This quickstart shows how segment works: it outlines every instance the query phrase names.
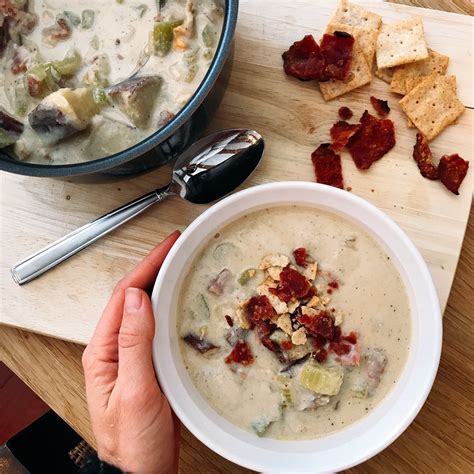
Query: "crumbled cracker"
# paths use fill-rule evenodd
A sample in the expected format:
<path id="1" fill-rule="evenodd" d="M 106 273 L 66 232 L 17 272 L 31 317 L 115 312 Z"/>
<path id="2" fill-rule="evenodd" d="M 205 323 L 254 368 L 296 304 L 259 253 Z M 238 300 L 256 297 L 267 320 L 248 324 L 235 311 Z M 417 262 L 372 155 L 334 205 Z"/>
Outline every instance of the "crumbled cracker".
<path id="1" fill-rule="evenodd" d="M 331 300 L 332 299 L 328 296 L 324 296 L 322 297 L 321 298 L 321 303 L 326 306 Z"/>
<path id="2" fill-rule="evenodd" d="M 393 74 L 393 69 L 391 68 L 375 68 L 375 76 L 387 83 L 390 84 L 392 80 Z"/>
<path id="3" fill-rule="evenodd" d="M 432 74 L 445 74 L 448 68 L 449 57 L 428 49 L 428 56 L 426 59 L 407 64 L 402 65 L 395 68 L 390 86 L 391 92 L 405 95 L 424 80 L 428 76 Z"/>
<path id="4" fill-rule="evenodd" d="M 402 109 L 420 132 L 429 140 L 431 140 L 452 123 L 464 112 L 465 108 L 463 104 L 457 98 L 455 86 L 455 76 L 446 76 L 435 74 L 429 76 L 421 83 L 417 86 L 399 102 Z"/>
<path id="5" fill-rule="evenodd" d="M 342 31 L 351 34 L 362 50 L 368 64 L 369 70 L 372 70 L 378 33 L 378 29 L 366 28 L 368 27 L 353 26 L 342 23 L 331 23 L 326 26 L 326 33 L 332 34 L 336 31 Z"/>
<path id="6" fill-rule="evenodd" d="M 290 335 L 293 333 L 293 330 L 291 321 L 290 316 L 288 313 L 284 313 L 278 317 L 277 322 L 276 320 L 276 325 L 287 334 Z"/>
<path id="7" fill-rule="evenodd" d="M 304 315 L 311 316 L 309 317 L 316 316 L 319 312 L 314 309 L 314 308 L 306 306 L 302 306 L 301 309 L 301 313 Z"/>
<path id="8" fill-rule="evenodd" d="M 340 325 L 343 323 L 343 314 L 340 312 L 336 312 L 334 319 L 334 324 L 339 326 Z"/>
<path id="9" fill-rule="evenodd" d="M 302 272 L 302 273 L 308 280 L 313 281 L 315 280 L 317 272 L 317 263 L 311 263 L 306 266 Z"/>
<path id="10" fill-rule="evenodd" d="M 278 284 L 273 278 L 269 277 L 267 277 L 262 283 L 262 285 L 264 285 L 268 287 L 269 288 L 277 288 Z"/>
<path id="11" fill-rule="evenodd" d="M 382 22 L 382 17 L 375 13 L 371 12 L 356 4 L 351 3 L 346 0 L 341 0 L 336 11 L 330 19 L 330 23 L 341 23 L 353 26 L 362 27 L 377 31 L 380 27 Z"/>
<path id="12" fill-rule="evenodd" d="M 250 329 L 250 324 L 246 316 L 244 311 L 243 306 L 246 302 L 244 302 L 237 308 L 236 312 L 237 322 L 239 326 L 243 329 Z"/>
<path id="13" fill-rule="evenodd" d="M 265 256 L 261 261 L 260 265 L 260 269 L 265 270 L 270 267 L 275 266 L 282 267 L 286 267 L 290 262 L 289 258 L 285 255 L 281 254 L 272 254 Z"/>
<path id="14" fill-rule="evenodd" d="M 410 119 L 410 118 L 407 117 L 407 127 L 410 128 L 416 128 L 414 124 Z"/>
<path id="15" fill-rule="evenodd" d="M 314 308 L 318 306 L 320 302 L 320 298 L 317 296 L 313 296 L 306 304 L 306 306 L 310 308 Z"/>
<path id="16" fill-rule="evenodd" d="M 388 68 L 428 58 L 428 52 L 425 39 L 423 25 L 422 21 L 420 17 L 415 17 L 410 19 L 391 24 L 383 24 L 378 35 L 376 51 L 377 69 Z"/>
<path id="17" fill-rule="evenodd" d="M 303 345 L 307 342 L 307 338 L 305 329 L 306 328 L 302 327 L 295 331 L 294 331 L 291 337 L 291 340 L 294 345 Z"/>
<path id="18" fill-rule="evenodd" d="M 354 44 L 351 71 L 349 80 L 344 81 L 332 79 L 328 81 L 319 83 L 320 90 L 325 101 L 328 101 L 371 82 L 372 78 L 371 72 L 361 48 L 356 41 Z"/>
<path id="19" fill-rule="evenodd" d="M 300 305 L 300 301 L 299 300 L 295 300 L 287 303 L 288 308 L 288 312 L 291 314 L 293 314 Z"/>
<path id="20" fill-rule="evenodd" d="M 280 274 L 282 270 L 282 267 L 280 266 L 271 266 L 266 269 L 266 271 L 271 278 L 276 281 L 280 281 Z"/>
<path id="21" fill-rule="evenodd" d="M 272 305 L 273 308 L 277 314 L 282 314 L 288 312 L 288 308 L 286 303 L 282 301 L 276 296 L 269 292 L 269 287 L 263 284 L 257 287 L 257 292 L 259 295 L 263 295 L 267 297 Z"/>

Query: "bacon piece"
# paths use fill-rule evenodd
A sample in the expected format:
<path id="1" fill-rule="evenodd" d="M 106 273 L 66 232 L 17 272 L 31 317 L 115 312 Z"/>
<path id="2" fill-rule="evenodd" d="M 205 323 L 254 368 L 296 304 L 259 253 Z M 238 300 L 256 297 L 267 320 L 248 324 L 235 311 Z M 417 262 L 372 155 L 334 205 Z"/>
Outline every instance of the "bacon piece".
<path id="1" fill-rule="evenodd" d="M 388 104 L 388 101 L 379 99 L 371 95 L 370 100 L 372 105 L 378 114 L 378 115 L 382 117 L 386 117 L 389 113 L 390 112 L 390 108 Z"/>
<path id="2" fill-rule="evenodd" d="M 336 154 L 330 144 L 322 144 L 311 154 L 313 165 L 315 169 L 316 179 L 318 183 L 329 185 L 343 189 L 343 182 L 341 160 L 340 155 Z"/>
<path id="3" fill-rule="evenodd" d="M 13 132 L 18 135 L 22 133 L 24 129 L 24 125 L 13 117 L 8 114 L 0 109 L 0 128 L 9 132 Z"/>
<path id="4" fill-rule="evenodd" d="M 314 357 L 316 361 L 320 363 L 324 363 L 326 360 L 328 356 L 328 351 L 324 349 L 322 349 L 316 353 Z"/>
<path id="5" fill-rule="evenodd" d="M 353 45 L 355 40 L 350 34 L 344 32 L 336 31 L 334 35 L 328 34 L 324 34 L 320 45 L 320 49 L 326 63 L 325 74 L 328 79 L 345 80 L 347 79 L 351 70 Z"/>
<path id="6" fill-rule="evenodd" d="M 265 338 L 269 336 L 274 332 L 277 327 L 275 324 L 271 323 L 272 322 L 258 320 L 254 323 L 258 334 L 261 339 Z"/>
<path id="7" fill-rule="evenodd" d="M 352 344 L 356 344 L 357 342 L 357 335 L 355 332 L 351 331 L 348 336 L 342 336 L 342 338 L 341 339 L 348 342 Z"/>
<path id="8" fill-rule="evenodd" d="M 369 168 L 373 163 L 383 157 L 395 144 L 395 136 L 394 125 L 392 121 L 388 119 L 378 119 L 370 114 L 366 110 L 360 120 L 361 126 L 359 130 L 352 136 L 347 144 L 347 147 L 357 167 L 364 170 Z"/>
<path id="9" fill-rule="evenodd" d="M 225 315 L 225 317 L 227 324 L 231 327 L 233 327 L 234 324 L 232 319 L 229 315 Z"/>
<path id="10" fill-rule="evenodd" d="M 330 350 L 336 353 L 335 361 L 342 365 L 349 366 L 359 366 L 360 362 L 360 348 L 359 344 L 337 343 L 331 343 Z M 338 349 L 333 347 L 334 345 L 339 345 Z"/>
<path id="11" fill-rule="evenodd" d="M 311 337 L 311 342 L 314 348 L 318 350 L 324 348 L 327 343 L 327 339 L 323 336 L 319 334 L 316 334 Z M 337 325 L 334 329 L 338 328 Z"/>
<path id="12" fill-rule="evenodd" d="M 329 346 L 329 349 L 335 353 L 340 356 L 349 353 L 351 349 L 351 344 L 347 344 L 339 342 L 331 342 Z"/>
<path id="13" fill-rule="evenodd" d="M 432 159 L 432 153 L 428 142 L 425 136 L 421 133 L 417 133 L 416 138 L 416 143 L 413 150 L 413 157 L 417 164 L 421 174 L 424 177 L 431 180 L 435 180 L 439 179 L 439 175 L 437 166 L 434 163 Z"/>
<path id="14" fill-rule="evenodd" d="M 451 155 L 443 155 L 440 161 L 438 168 L 439 176 L 442 183 L 452 192 L 457 195 L 459 194 L 459 188 L 468 171 L 469 166 L 469 162 L 465 160 L 457 154 Z"/>
<path id="15" fill-rule="evenodd" d="M 325 61 L 319 46 L 312 35 L 306 35 L 302 40 L 294 43 L 289 49 L 289 50 L 283 53 L 284 69 L 286 74 L 291 75 L 301 80 L 307 81 L 305 80 L 319 79 L 323 76 L 323 72 L 325 67 Z"/>
<path id="16" fill-rule="evenodd" d="M 311 286 L 308 280 L 301 274 L 297 271 L 291 268 L 287 267 L 282 270 L 280 274 L 280 278 L 281 286 L 289 289 L 291 293 L 294 298 L 302 298 L 306 296 Z"/>
<path id="17" fill-rule="evenodd" d="M 219 348 L 220 347 L 206 340 L 199 337 L 192 333 L 190 333 L 183 337 L 183 340 L 189 345 L 202 354 L 203 354 L 211 350 Z"/>
<path id="18" fill-rule="evenodd" d="M 274 311 L 270 301 L 267 296 L 263 295 L 254 296 L 245 304 L 244 309 L 246 315 L 249 321 L 254 324 L 258 321 L 263 321 L 271 319 L 273 315 Z"/>
<path id="19" fill-rule="evenodd" d="M 296 264 L 300 266 L 305 267 L 310 263 L 314 263 L 314 259 L 308 255 L 307 250 L 304 248 L 296 248 L 293 252 Z"/>
<path id="20" fill-rule="evenodd" d="M 306 315 L 302 315 L 298 317 L 298 321 L 307 329 L 310 334 L 315 335 L 320 335 L 332 341 L 333 336 L 334 326 L 334 321 L 330 315 L 325 311 L 320 311 L 318 315 L 312 316 Z"/>
<path id="21" fill-rule="evenodd" d="M 223 269 L 217 276 L 217 277 L 212 280 L 209 285 L 208 288 L 209 293 L 213 294 L 217 296 L 221 296 L 224 290 L 225 285 L 229 280 L 231 276 L 231 272 L 227 269 Z"/>
<path id="22" fill-rule="evenodd" d="M 31 74 L 28 74 L 26 78 L 27 80 L 27 86 L 28 92 L 31 97 L 37 97 L 41 95 L 43 90 L 42 83 L 37 77 Z"/>
<path id="23" fill-rule="evenodd" d="M 338 150 L 344 148 L 348 142 L 351 137 L 360 129 L 361 125 L 359 124 L 350 124 L 344 121 L 338 121 L 331 127 L 330 134 L 333 142 L 331 147 L 335 150 Z"/>
<path id="24" fill-rule="evenodd" d="M 334 342 L 340 342 L 342 337 L 342 331 L 340 326 L 334 326 L 332 340 Z"/>
<path id="25" fill-rule="evenodd" d="M 245 366 L 252 364 L 254 362 L 254 358 L 250 348 L 245 341 L 238 341 L 233 348 L 229 355 L 225 359 L 225 364 L 237 363 L 241 364 Z"/>
<path id="26" fill-rule="evenodd" d="M 334 35 L 324 34 L 320 47 L 311 35 L 307 35 L 300 41 L 295 42 L 287 51 L 283 53 L 284 69 L 286 74 L 294 76 L 301 80 L 310 80 L 315 79 L 319 81 L 326 81 L 330 79 L 346 80 L 349 75 L 352 62 L 352 51 L 354 42 L 354 38 L 349 34 L 342 32 L 335 32 Z"/>
<path id="27" fill-rule="evenodd" d="M 338 114 L 341 120 L 345 121 L 350 119 L 353 117 L 353 113 L 351 109 L 350 108 L 346 106 L 339 107 Z"/>
<path id="28" fill-rule="evenodd" d="M 292 342 L 290 341 L 283 341 L 280 345 L 282 349 L 287 350 L 291 350 L 293 346 Z"/>

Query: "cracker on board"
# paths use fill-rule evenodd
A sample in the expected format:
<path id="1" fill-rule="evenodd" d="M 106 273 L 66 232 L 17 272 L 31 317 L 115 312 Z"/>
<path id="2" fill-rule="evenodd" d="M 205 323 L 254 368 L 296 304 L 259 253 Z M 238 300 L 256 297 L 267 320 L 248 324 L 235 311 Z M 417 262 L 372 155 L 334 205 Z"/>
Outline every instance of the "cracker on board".
<path id="1" fill-rule="evenodd" d="M 448 68 L 449 57 L 429 49 L 428 50 L 428 58 L 419 61 L 399 66 L 394 69 L 393 76 L 391 83 L 391 91 L 400 94 L 405 95 L 425 79 L 425 77 L 434 74 L 445 74 Z"/>
<path id="2" fill-rule="evenodd" d="M 376 43 L 378 32 L 378 30 L 355 26 L 348 25 L 343 23 L 331 23 L 326 26 L 326 33 L 332 34 L 336 31 L 342 31 L 351 34 L 359 44 L 364 54 L 370 70 L 372 70 L 372 67 L 374 59 Z"/>
<path id="3" fill-rule="evenodd" d="M 428 58 L 428 51 L 425 39 L 423 25 L 422 21 L 420 17 L 415 17 L 410 19 L 391 24 L 383 24 L 379 32 L 376 48 L 376 59 L 378 68 L 388 68 Z"/>
<path id="4" fill-rule="evenodd" d="M 341 0 L 336 11 L 330 19 L 329 23 L 340 23 L 352 26 L 367 28 L 373 30 L 378 31 L 382 22 L 382 17 L 379 15 L 369 11 L 359 5 L 353 4 L 346 0 Z"/>
<path id="5" fill-rule="evenodd" d="M 392 80 L 393 74 L 393 69 L 389 68 L 385 68 L 381 69 L 375 68 L 375 76 L 387 83 L 390 84 Z"/>
<path id="6" fill-rule="evenodd" d="M 465 108 L 463 104 L 457 99 L 455 84 L 455 76 L 448 76 L 436 74 L 428 76 L 399 102 L 402 109 L 420 132 L 424 134 L 428 140 L 431 140 L 452 123 L 464 112 Z"/>
<path id="7" fill-rule="evenodd" d="M 371 81 L 372 77 L 371 73 L 364 55 L 360 46 L 355 42 L 354 44 L 351 70 L 350 75 L 350 80 L 343 81 L 332 79 L 328 81 L 318 83 L 324 100 L 329 101 L 352 90 L 367 84 Z"/>

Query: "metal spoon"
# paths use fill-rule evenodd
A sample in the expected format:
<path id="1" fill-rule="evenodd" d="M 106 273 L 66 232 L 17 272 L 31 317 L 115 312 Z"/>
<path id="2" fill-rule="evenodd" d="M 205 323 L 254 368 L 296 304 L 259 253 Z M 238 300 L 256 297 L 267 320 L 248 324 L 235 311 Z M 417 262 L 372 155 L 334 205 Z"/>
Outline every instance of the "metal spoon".
<path id="1" fill-rule="evenodd" d="M 11 274 L 16 283 L 23 284 L 32 280 L 70 257 L 145 210 L 150 206 L 170 196 L 176 195 L 192 203 L 200 204 L 209 203 L 218 199 L 229 193 L 245 181 L 258 165 L 264 152 L 264 140 L 257 132 L 246 129 L 231 129 L 212 134 L 198 141 L 180 155 L 175 164 L 170 184 L 145 195 L 117 209 L 74 231 L 12 267 Z"/>

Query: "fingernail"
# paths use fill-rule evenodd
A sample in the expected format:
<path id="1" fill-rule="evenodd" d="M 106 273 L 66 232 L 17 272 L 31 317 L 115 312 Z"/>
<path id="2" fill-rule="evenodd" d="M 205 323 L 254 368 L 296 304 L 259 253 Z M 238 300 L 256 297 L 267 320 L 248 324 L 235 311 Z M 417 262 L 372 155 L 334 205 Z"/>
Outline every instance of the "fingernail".
<path id="1" fill-rule="evenodd" d="M 136 311 L 141 308 L 142 304 L 142 294 L 140 290 L 136 288 L 128 288 L 125 293 L 125 311 L 132 312 Z"/>

